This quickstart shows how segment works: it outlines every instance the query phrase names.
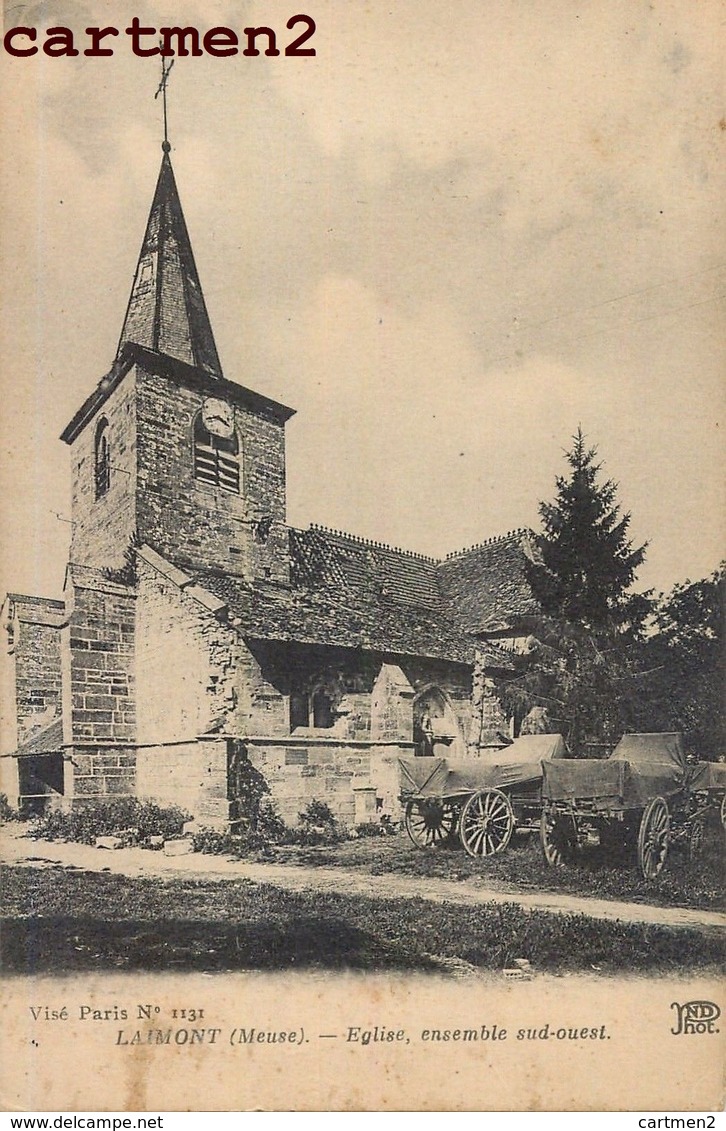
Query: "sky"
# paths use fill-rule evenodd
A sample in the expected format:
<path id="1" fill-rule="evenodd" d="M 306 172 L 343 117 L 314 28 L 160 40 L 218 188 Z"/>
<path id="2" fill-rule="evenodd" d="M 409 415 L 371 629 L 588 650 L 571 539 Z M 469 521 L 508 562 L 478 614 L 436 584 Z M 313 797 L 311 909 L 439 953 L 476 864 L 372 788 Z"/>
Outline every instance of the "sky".
<path id="1" fill-rule="evenodd" d="M 720 4 L 687 0 L 515 0 L 328 0 L 192 3 L 5 0 L 5 26 L 125 26 L 134 15 L 151 25 L 273 26 L 287 42 L 286 21 L 299 10 L 314 18 L 316 58 L 179 58 L 168 85 L 172 161 L 225 376 L 298 410 L 287 427 L 288 521 L 298 527 L 314 522 L 437 556 L 521 526 L 538 526 L 538 501 L 551 498 L 572 435 L 580 424 L 618 487 L 635 544 L 650 543 L 637 585 L 661 589 L 711 573 L 724 554 L 723 448 L 724 122 Z M 3 428 L 0 588 L 56 596 L 61 592 L 70 531 L 69 461 L 59 433 L 113 361 L 160 161 L 161 121 L 157 59 L 137 59 L 120 36 L 112 58 L 0 59 L 2 105 L 0 371 Z"/>

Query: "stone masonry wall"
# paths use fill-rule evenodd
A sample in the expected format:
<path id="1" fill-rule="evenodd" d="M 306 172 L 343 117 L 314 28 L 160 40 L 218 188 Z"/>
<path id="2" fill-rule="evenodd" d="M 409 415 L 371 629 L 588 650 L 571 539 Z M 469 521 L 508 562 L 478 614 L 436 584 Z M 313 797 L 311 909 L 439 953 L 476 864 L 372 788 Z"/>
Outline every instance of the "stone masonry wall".
<path id="1" fill-rule="evenodd" d="M 275 802 L 284 820 L 291 825 L 297 824 L 299 813 L 314 799 L 326 802 L 336 817 L 347 825 L 355 824 L 355 789 L 370 787 L 371 748 L 366 745 L 336 743 L 312 737 L 310 742 L 289 744 L 262 741 L 248 744 L 247 753 L 250 762 L 265 778 Z"/>
<path id="2" fill-rule="evenodd" d="M 205 711 L 204 694 L 208 678 L 208 664 L 202 645 L 199 606 L 184 598 L 178 587 L 140 560 L 137 567 L 138 591 L 136 611 L 137 735 L 140 744 L 190 740 L 208 728 L 209 712 Z"/>
<path id="3" fill-rule="evenodd" d="M 12 648 L 14 663 L 14 694 L 17 722 L 16 738 L 18 746 L 35 731 L 61 715 L 61 660 L 60 627 L 65 609 L 61 602 L 46 599 L 11 595 L 9 602 L 12 606 Z"/>
<path id="4" fill-rule="evenodd" d="M 385 813 L 400 818 L 398 756 L 412 757 L 412 701 L 417 690 L 436 685 L 444 692 L 463 734 L 456 752 L 461 757 L 471 728 L 470 673 L 466 666 L 426 660 L 394 660 L 368 653 L 298 646 L 287 653 L 254 645 L 258 669 L 267 675 L 266 696 L 279 696 L 271 718 L 285 722 L 292 685 L 303 691 L 322 686 L 329 691 L 337 716 L 332 728 L 298 727 L 290 736 L 289 723 L 276 731 L 261 729 L 259 715 L 247 733 L 256 736 L 246 743 L 247 758 L 264 777 L 285 821 L 295 824 L 300 811 L 313 799 L 325 801 L 340 820 L 350 825 L 358 821 L 367 804 L 369 817 Z"/>
<path id="5" fill-rule="evenodd" d="M 242 743 L 249 761 L 261 772 L 286 821 L 295 823 L 301 810 L 313 799 L 325 800 L 339 819 L 349 824 L 357 821 L 363 796 L 379 810 L 395 814 L 398 794 L 397 756 L 412 754 L 412 705 L 416 694 L 434 686 L 441 690 L 461 732 L 461 748 L 471 732 L 470 670 L 464 665 L 422 659 L 401 661 L 354 650 L 243 640 L 225 618 L 224 607 L 215 610 L 204 603 L 210 596 L 178 568 L 143 549 L 137 563 L 136 631 L 138 702 L 138 787 L 140 795 L 183 805 L 198 819 L 217 822 L 242 817 L 234 795 L 234 773 L 228 780 L 226 759 L 219 752 L 228 738 Z M 312 696 L 316 689 L 324 689 L 332 704 L 333 726 L 300 726 L 291 731 L 290 696 L 294 693 Z"/>
<path id="6" fill-rule="evenodd" d="M 136 638 L 138 742 L 144 745 L 195 740 L 199 735 L 215 730 L 234 735 L 239 730 L 240 665 L 244 660 L 246 649 L 231 626 L 224 624 L 187 591 L 139 557 L 137 568 L 138 594 L 136 609 Z"/>
<path id="7" fill-rule="evenodd" d="M 183 568 L 212 568 L 238 576 L 268 578 L 285 583 L 289 578 L 289 558 L 285 517 L 285 473 L 284 426 L 270 419 L 235 405 L 235 423 L 240 445 L 241 490 L 239 495 L 218 489 L 195 480 L 193 472 L 193 422 L 205 399 L 201 392 L 181 385 L 168 377 L 137 367 L 138 461 L 138 527 L 140 539 Z M 273 520 L 269 536 L 258 542 L 253 523 L 265 515 Z"/>
<path id="8" fill-rule="evenodd" d="M 4 602 L 1 615 L 3 627 L 0 655 L 0 793 L 4 793 L 13 805 L 17 805 L 22 791 L 20 760 L 13 756 L 19 745 L 60 717 L 62 709 L 61 654 L 61 626 L 64 616 L 64 604 L 58 601 L 9 593 Z"/>
<path id="9" fill-rule="evenodd" d="M 415 692 L 399 665 L 388 663 L 383 663 L 374 684 L 371 696 L 371 738 L 381 741 L 411 740 L 413 728 L 413 701 Z"/>
<path id="10" fill-rule="evenodd" d="M 502 707 L 498 697 L 496 683 L 487 670 L 485 663 L 478 659 L 475 667 L 473 677 L 472 702 L 472 747 L 478 751 L 501 746 L 501 741 L 498 736 L 509 732 L 510 723 Z"/>
<path id="11" fill-rule="evenodd" d="M 135 509 L 136 477 L 136 429 L 135 378 L 132 370 L 110 395 L 101 409 L 85 426 L 73 442 L 70 454 L 71 464 L 73 532 L 69 559 L 73 563 L 99 568 L 120 569 L 124 566 L 126 551 L 132 540 L 136 524 Z M 101 416 L 107 418 L 111 470 L 109 488 L 98 500 L 95 496 L 95 449 L 96 427 Z"/>
<path id="12" fill-rule="evenodd" d="M 72 753 L 73 779 L 72 796 L 73 802 L 84 801 L 109 801 L 122 796 L 136 796 L 136 751 L 134 747 L 114 746 L 95 746 L 91 744 L 74 746 Z"/>
<path id="13" fill-rule="evenodd" d="M 227 771 L 227 739 L 210 737 L 197 741 L 139 748 L 137 752 L 137 789 L 139 798 L 167 805 L 174 804 L 183 808 L 202 825 L 221 828 L 228 824 L 229 813 Z"/>
<path id="14" fill-rule="evenodd" d="M 102 744 L 115 743 L 124 746 L 135 741 L 134 617 L 134 593 L 126 587 L 109 582 L 97 571 L 75 569 L 74 573 L 73 598 L 68 639 L 70 650 L 71 740 Z"/>

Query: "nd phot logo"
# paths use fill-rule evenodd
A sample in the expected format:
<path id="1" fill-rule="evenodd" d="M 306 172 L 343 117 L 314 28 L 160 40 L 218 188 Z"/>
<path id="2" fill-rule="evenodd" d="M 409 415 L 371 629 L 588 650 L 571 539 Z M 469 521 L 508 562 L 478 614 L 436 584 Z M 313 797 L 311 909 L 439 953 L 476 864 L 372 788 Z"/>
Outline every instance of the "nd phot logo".
<path id="1" fill-rule="evenodd" d="M 673 1002 L 670 1008 L 676 1010 L 676 1026 L 669 1031 L 674 1035 L 713 1034 L 720 1032 L 714 1025 L 722 1013 L 720 1007 L 713 1002 L 705 1000 L 697 1000 L 681 1004 Z"/>

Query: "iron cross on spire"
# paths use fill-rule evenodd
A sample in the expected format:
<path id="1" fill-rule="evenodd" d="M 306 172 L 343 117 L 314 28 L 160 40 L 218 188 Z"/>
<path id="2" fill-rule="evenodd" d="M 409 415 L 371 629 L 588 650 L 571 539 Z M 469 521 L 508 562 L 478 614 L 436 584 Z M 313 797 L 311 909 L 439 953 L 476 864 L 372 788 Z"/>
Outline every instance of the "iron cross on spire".
<path id="1" fill-rule="evenodd" d="M 161 93 L 163 102 L 164 136 L 164 141 L 162 147 L 168 154 L 170 147 L 168 136 L 167 103 L 167 85 L 169 76 L 175 61 L 173 57 L 167 66 L 166 60 L 163 54 L 161 56 L 161 78 L 158 89 L 155 94 L 155 100 Z M 160 40 L 160 48 L 164 47 Z"/>

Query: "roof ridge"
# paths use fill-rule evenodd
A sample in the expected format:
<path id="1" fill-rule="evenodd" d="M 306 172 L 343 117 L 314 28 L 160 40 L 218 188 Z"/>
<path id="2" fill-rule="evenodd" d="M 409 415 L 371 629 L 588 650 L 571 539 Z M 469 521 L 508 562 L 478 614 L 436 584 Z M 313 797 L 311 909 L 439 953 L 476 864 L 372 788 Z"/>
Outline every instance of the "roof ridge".
<path id="1" fill-rule="evenodd" d="M 5 598 L 15 601 L 25 601 L 33 603 L 51 604 L 57 606 L 61 609 L 65 609 L 65 602 L 61 599 L 46 597 L 41 595 L 18 593 L 20 592 L 6 591 Z"/>
<path id="2" fill-rule="evenodd" d="M 395 546 L 375 540 L 369 539 L 340 530 L 328 527 L 322 524 L 312 523 L 308 526 L 308 531 L 314 531 L 334 535 L 368 548 L 394 552 L 407 557 L 437 565 L 440 560 L 425 554 Z"/>
<path id="3" fill-rule="evenodd" d="M 459 550 L 447 553 L 444 560 L 448 561 L 453 559 L 483 548 L 489 546 L 504 542 L 510 539 L 524 536 L 532 533 L 531 528 L 527 527 L 519 527 L 500 535 L 496 535 L 477 543 Z"/>

